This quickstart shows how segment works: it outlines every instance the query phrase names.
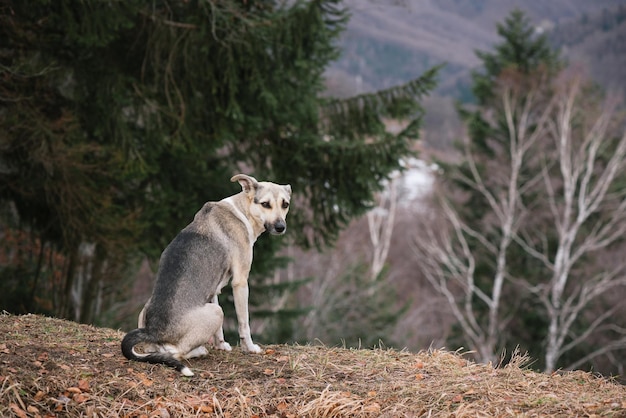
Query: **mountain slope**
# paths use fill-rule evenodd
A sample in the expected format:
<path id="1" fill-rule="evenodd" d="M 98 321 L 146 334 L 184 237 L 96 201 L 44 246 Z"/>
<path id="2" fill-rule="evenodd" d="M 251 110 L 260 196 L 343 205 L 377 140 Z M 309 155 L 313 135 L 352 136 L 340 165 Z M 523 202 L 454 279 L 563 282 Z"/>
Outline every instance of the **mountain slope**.
<path id="1" fill-rule="evenodd" d="M 336 95 L 343 96 L 386 88 L 415 78 L 428 68 L 443 62 L 448 64 L 441 72 L 438 93 L 462 98 L 466 97 L 470 70 L 479 64 L 474 52 L 478 50 L 488 50 L 497 39 L 495 23 L 503 21 L 513 8 L 520 7 L 539 26 L 557 33 L 562 25 L 576 25 L 583 17 L 602 13 L 603 9 L 612 10 L 624 3 L 619 0 L 553 0 L 549 2 L 523 2 L 512 0 L 440 0 L 396 0 L 392 2 L 384 0 L 347 0 L 343 3 L 351 10 L 352 17 L 340 44 L 344 54 L 328 69 L 329 87 Z M 605 41 L 599 38 L 589 45 L 581 44 L 588 51 Z M 603 73 L 594 70 L 592 74 L 603 78 Z M 619 51 L 626 43 L 622 42 Z"/>

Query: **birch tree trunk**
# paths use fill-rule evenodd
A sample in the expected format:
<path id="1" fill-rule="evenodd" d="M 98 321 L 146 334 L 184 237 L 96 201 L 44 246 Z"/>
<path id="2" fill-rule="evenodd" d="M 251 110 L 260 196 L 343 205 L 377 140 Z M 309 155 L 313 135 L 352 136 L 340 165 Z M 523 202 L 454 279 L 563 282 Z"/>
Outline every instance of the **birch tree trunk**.
<path id="1" fill-rule="evenodd" d="M 377 206 L 367 213 L 367 217 L 370 240 L 372 247 L 372 256 L 370 274 L 371 280 L 375 280 L 383 269 L 389 252 L 395 219 L 397 204 L 397 179 L 394 177 L 389 180 L 388 188 L 378 196 L 379 202 Z"/>
<path id="2" fill-rule="evenodd" d="M 435 221 L 425 224 L 422 231 L 426 235 L 416 240 L 416 253 L 422 262 L 423 272 L 435 289 L 445 297 L 459 324 L 470 349 L 477 351 L 479 359 L 484 362 L 497 361 L 501 333 L 507 322 L 501 314 L 502 297 L 509 268 L 508 251 L 527 213 L 523 196 L 541 179 L 539 174 L 522 182 L 521 175 L 528 152 L 537 140 L 545 136 L 547 127 L 547 111 L 537 116 L 535 106 L 538 94 L 531 93 L 521 98 L 515 89 L 507 88 L 502 92 L 501 102 L 504 113 L 509 146 L 506 166 L 491 165 L 495 171 L 487 173 L 500 179 L 495 182 L 484 176 L 478 168 L 479 164 L 485 164 L 466 141 L 463 157 L 469 168 L 469 175 L 463 176 L 458 172 L 461 183 L 479 194 L 493 214 L 491 225 L 482 229 L 475 228 L 464 222 L 446 198 L 442 196 L 442 209 L 445 225 L 438 225 Z M 476 257 L 477 252 L 489 254 L 495 262 L 493 277 L 481 280 L 491 284 L 487 289 L 477 286 Z M 488 313 L 486 318 L 479 314 L 485 307 Z M 493 235 L 498 237 L 494 242 Z"/>
<path id="3" fill-rule="evenodd" d="M 545 286 L 541 286 L 538 293 L 547 311 L 549 320 L 545 358 L 545 372 L 554 371 L 561 356 L 583 342 L 610 318 L 611 309 L 600 315 L 579 335 L 575 334 L 573 326 L 594 299 L 617 287 L 626 285 L 626 265 L 623 261 L 607 266 L 597 266 L 588 277 L 581 277 L 573 272 L 578 267 L 589 263 L 599 251 L 607 250 L 626 234 L 626 190 L 619 190 L 615 184 L 616 180 L 626 172 L 626 133 L 613 138 L 610 128 L 614 114 L 613 107 L 604 107 L 597 112 L 581 104 L 583 92 L 580 80 L 572 80 L 566 84 L 556 98 L 557 108 L 552 121 L 549 138 L 553 140 L 557 170 L 548 169 L 552 162 L 545 161 L 543 172 L 546 199 L 557 238 L 557 245 L 553 257 L 546 257 L 546 249 L 537 246 L 544 238 L 534 239 L 534 244 L 526 240 L 520 240 L 521 244 L 552 271 L 552 276 Z M 622 347 L 626 347 L 626 337 L 622 341 Z"/>

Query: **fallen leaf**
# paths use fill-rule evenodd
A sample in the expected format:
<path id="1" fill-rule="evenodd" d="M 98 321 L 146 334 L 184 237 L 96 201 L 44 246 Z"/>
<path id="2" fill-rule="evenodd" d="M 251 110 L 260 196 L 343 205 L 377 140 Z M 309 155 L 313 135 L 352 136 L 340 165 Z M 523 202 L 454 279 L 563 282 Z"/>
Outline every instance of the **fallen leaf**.
<path id="1" fill-rule="evenodd" d="M 417 360 L 417 361 L 414 366 L 416 368 L 420 369 L 424 368 L 424 364 L 421 360 Z"/>
<path id="2" fill-rule="evenodd" d="M 13 403 L 11 404 L 10 405 L 11 410 L 12 409 L 16 416 L 17 416 L 20 418 L 27 418 L 27 415 L 25 411 L 20 408 L 17 404 Z"/>
<path id="3" fill-rule="evenodd" d="M 285 362 L 289 361 L 289 356 L 279 356 L 281 357 L 277 357 L 276 360 L 278 362 Z"/>
<path id="4" fill-rule="evenodd" d="M 286 383 L 286 379 L 284 378 L 278 378 L 274 381 L 276 381 L 276 383 L 280 384 L 284 384 Z"/>
<path id="5" fill-rule="evenodd" d="M 34 399 L 37 402 L 42 401 L 45 395 L 46 394 L 42 391 L 38 391 L 34 396 L 33 400 Z"/>
<path id="6" fill-rule="evenodd" d="M 89 398 L 89 396 L 84 394 L 75 394 L 73 398 L 74 401 L 80 404 L 88 400 Z"/>
<path id="7" fill-rule="evenodd" d="M 90 390 L 90 386 L 88 381 L 84 379 L 80 379 L 78 383 L 78 387 L 81 391 L 85 392 L 89 392 Z"/>
<path id="8" fill-rule="evenodd" d="M 275 371 L 273 369 L 269 369 L 269 368 L 263 371 L 264 374 L 268 376 L 274 375 Z"/>
<path id="9" fill-rule="evenodd" d="M 276 407 L 277 410 L 283 412 L 281 411 L 285 411 L 288 407 L 287 403 L 285 401 L 281 401 Z"/>
<path id="10" fill-rule="evenodd" d="M 70 393 L 80 393 L 82 392 L 80 388 L 76 387 L 70 387 L 66 388 L 66 391 Z"/>
<path id="11" fill-rule="evenodd" d="M 423 380 L 425 378 L 424 374 L 420 373 L 419 373 L 415 375 L 416 380 Z"/>
<path id="12" fill-rule="evenodd" d="M 39 414 L 39 411 L 37 407 L 30 405 L 27 408 L 27 412 L 31 413 L 32 414 Z"/>
<path id="13" fill-rule="evenodd" d="M 275 352 L 275 350 L 269 348 L 265 350 L 265 354 L 268 355 L 274 354 Z"/>
<path id="14" fill-rule="evenodd" d="M 37 360 L 42 361 L 47 361 L 49 358 L 49 354 L 46 352 L 42 352 L 37 358 Z"/>
<path id="15" fill-rule="evenodd" d="M 367 396 L 370 397 L 374 397 L 378 394 L 377 393 L 376 391 L 369 391 L 368 393 L 367 391 Z"/>
<path id="16" fill-rule="evenodd" d="M 111 358 L 115 356 L 115 354 L 111 353 L 105 353 L 101 355 L 106 358 Z"/>
<path id="17" fill-rule="evenodd" d="M 463 396 L 459 394 L 460 395 L 456 395 L 452 400 L 452 402 L 459 403 L 463 401 Z"/>

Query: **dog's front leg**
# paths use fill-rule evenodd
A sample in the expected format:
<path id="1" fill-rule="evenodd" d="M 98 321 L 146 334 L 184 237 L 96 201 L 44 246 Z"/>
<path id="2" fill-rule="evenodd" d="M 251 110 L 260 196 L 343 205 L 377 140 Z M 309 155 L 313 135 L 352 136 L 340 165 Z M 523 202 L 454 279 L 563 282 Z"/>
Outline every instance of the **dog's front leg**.
<path id="1" fill-rule="evenodd" d="M 215 340 L 215 347 L 220 350 L 231 351 L 232 349 L 231 345 L 227 342 L 226 342 L 224 338 L 223 325 L 220 325 L 214 336 Z M 215 294 L 210 302 L 219 305 L 218 300 L 218 296 L 219 295 Z"/>
<path id="2" fill-rule="evenodd" d="M 256 353 L 261 353 L 261 348 L 252 342 L 249 321 L 249 313 L 248 308 L 249 290 L 247 280 L 233 282 L 233 292 L 236 314 L 237 314 L 239 334 L 242 347 L 245 351 Z"/>

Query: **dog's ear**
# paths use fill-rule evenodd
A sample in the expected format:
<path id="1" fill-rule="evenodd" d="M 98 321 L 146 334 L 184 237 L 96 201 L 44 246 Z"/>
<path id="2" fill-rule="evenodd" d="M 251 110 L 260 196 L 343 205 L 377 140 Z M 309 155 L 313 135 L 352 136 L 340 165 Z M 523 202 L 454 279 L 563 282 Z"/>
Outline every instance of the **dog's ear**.
<path id="1" fill-rule="evenodd" d="M 285 189 L 289 196 L 291 196 L 292 190 L 290 185 L 284 185 L 283 188 Z"/>
<path id="2" fill-rule="evenodd" d="M 248 193 L 257 189 L 258 187 L 258 181 L 253 177 L 243 174 L 237 174 L 231 178 L 231 182 L 237 181 L 241 185 L 244 192 Z"/>

